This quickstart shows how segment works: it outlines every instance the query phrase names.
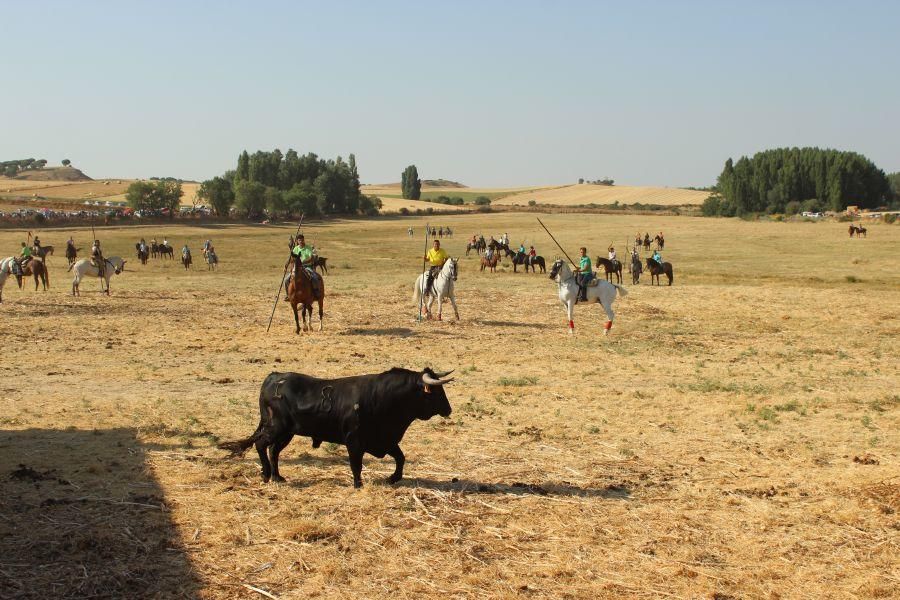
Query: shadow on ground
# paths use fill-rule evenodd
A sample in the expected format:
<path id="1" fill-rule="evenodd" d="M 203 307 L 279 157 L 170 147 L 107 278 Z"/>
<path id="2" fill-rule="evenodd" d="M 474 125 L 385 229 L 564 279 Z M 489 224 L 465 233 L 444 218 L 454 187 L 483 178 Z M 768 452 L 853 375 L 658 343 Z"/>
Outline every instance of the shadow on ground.
<path id="1" fill-rule="evenodd" d="M 145 450 L 130 429 L 92 430 L 30 430 L 0 431 L 0 598 L 19 598 L 195 598 L 199 585 L 173 525 L 161 490 L 145 463 Z"/>
<path id="2" fill-rule="evenodd" d="M 550 496 L 597 497 L 614 500 L 625 500 L 630 498 L 630 490 L 624 486 L 612 485 L 602 488 L 594 488 L 580 487 L 564 482 L 545 482 L 540 484 L 523 482 L 503 483 L 491 483 L 479 482 L 466 479 L 455 479 L 448 481 L 439 481 L 426 478 L 403 479 L 396 485 L 400 486 L 428 488 L 443 491 L 451 491 L 469 493 Z"/>

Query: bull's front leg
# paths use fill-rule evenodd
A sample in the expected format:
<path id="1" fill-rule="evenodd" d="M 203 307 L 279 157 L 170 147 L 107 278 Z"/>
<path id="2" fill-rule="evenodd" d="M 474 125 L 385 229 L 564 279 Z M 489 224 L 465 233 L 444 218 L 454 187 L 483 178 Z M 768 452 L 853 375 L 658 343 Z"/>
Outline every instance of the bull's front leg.
<path id="1" fill-rule="evenodd" d="M 356 436 L 348 436 L 346 445 L 348 450 L 349 461 L 354 483 L 354 488 L 362 488 L 361 472 L 364 452 L 360 443 Z"/>
<path id="2" fill-rule="evenodd" d="M 395 484 L 403 478 L 403 467 L 405 463 L 405 457 L 398 444 L 394 446 L 394 447 L 387 451 L 387 454 L 394 458 L 396 464 L 394 473 L 389 476 L 388 483 Z"/>

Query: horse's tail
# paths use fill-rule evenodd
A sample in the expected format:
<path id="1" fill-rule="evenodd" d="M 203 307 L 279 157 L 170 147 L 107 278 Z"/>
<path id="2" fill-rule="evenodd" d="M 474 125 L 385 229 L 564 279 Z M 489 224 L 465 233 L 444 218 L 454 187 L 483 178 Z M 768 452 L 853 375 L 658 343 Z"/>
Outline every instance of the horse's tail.
<path id="1" fill-rule="evenodd" d="M 627 295 L 628 293 L 627 289 L 620 285 L 616 284 L 611 284 L 618 290 L 619 296 L 623 297 Z"/>
<path id="2" fill-rule="evenodd" d="M 419 278 L 417 278 L 414 286 L 412 298 L 412 303 L 419 303 L 420 295 L 423 291 L 420 289 Z"/>
<path id="3" fill-rule="evenodd" d="M 670 286 L 674 281 L 674 269 L 669 265 L 667 271 L 666 269 L 666 273 Z"/>
<path id="4" fill-rule="evenodd" d="M 218 444 L 217 448 L 231 452 L 230 453 L 229 458 L 239 457 L 263 435 L 263 422 L 262 418 L 255 432 L 247 438 Z"/>

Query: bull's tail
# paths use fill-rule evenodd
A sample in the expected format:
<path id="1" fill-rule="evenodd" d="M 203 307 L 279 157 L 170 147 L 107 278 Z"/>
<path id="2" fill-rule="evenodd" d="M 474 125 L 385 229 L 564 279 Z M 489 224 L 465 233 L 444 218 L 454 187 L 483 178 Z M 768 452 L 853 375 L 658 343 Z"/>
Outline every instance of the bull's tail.
<path id="1" fill-rule="evenodd" d="M 217 447 L 230 452 L 229 457 L 230 458 L 238 457 L 244 454 L 248 448 L 255 444 L 257 440 L 261 438 L 264 426 L 262 420 L 261 420 L 255 432 L 250 437 L 240 440 L 220 443 Z"/>
<path id="2" fill-rule="evenodd" d="M 624 287 L 617 284 L 611 284 L 618 290 L 619 296 L 623 297 L 627 295 L 628 291 Z"/>

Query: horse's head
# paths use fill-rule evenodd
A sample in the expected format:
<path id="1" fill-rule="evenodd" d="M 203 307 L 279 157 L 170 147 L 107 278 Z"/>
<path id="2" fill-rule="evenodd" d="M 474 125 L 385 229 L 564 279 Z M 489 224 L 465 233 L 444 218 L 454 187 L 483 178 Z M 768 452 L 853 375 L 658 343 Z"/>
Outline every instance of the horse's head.
<path id="1" fill-rule="evenodd" d="M 549 277 L 551 279 L 557 280 L 559 275 L 563 268 L 564 263 L 563 260 L 558 258 L 553 264 L 550 270 Z"/>
<path id="2" fill-rule="evenodd" d="M 447 260 L 444 266 L 444 270 L 446 271 L 448 276 L 454 281 L 456 281 L 458 277 L 458 264 L 459 258 L 451 258 Z"/>

